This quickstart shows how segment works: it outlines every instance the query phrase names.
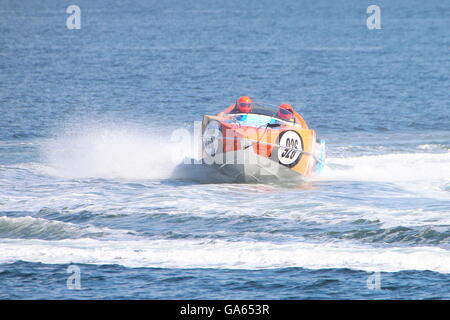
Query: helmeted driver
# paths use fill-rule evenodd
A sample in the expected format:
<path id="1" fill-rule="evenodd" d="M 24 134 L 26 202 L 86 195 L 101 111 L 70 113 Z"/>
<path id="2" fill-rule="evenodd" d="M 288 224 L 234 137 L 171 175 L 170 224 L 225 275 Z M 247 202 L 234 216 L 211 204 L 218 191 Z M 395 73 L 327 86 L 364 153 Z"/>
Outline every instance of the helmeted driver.
<path id="1" fill-rule="evenodd" d="M 248 96 L 241 96 L 236 102 L 235 107 L 232 113 L 251 113 L 252 109 L 251 107 L 252 101 Z"/>

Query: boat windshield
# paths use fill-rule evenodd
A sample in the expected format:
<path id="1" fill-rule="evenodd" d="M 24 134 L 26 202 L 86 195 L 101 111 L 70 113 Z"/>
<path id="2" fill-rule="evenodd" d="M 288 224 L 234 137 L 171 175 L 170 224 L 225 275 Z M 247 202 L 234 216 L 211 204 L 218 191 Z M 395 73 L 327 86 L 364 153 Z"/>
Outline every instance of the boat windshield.
<path id="1" fill-rule="evenodd" d="M 234 122 L 242 126 L 262 127 L 271 124 L 276 124 L 280 121 L 274 117 L 268 116 L 265 117 L 260 114 L 254 114 L 248 113 L 250 114 L 237 114 L 228 122 Z"/>
<path id="2" fill-rule="evenodd" d="M 251 113 L 256 114 L 264 115 L 272 117 L 276 117 L 277 111 L 278 111 L 278 107 L 270 105 L 257 103 L 252 103 L 251 105 L 251 109 L 252 109 Z"/>
<path id="3" fill-rule="evenodd" d="M 240 113 L 235 111 L 230 114 L 248 115 L 247 116 L 249 117 L 245 117 L 241 119 L 255 119 L 260 115 L 262 115 L 273 118 L 277 120 L 285 121 L 285 119 L 280 119 L 282 118 L 278 117 L 278 113 L 279 107 L 273 105 L 257 103 L 253 102 L 251 105 L 251 112 L 249 113 Z M 263 119 L 259 121 L 268 121 Z"/>
<path id="4" fill-rule="evenodd" d="M 254 114 L 265 115 L 271 117 L 276 117 L 278 109 L 278 107 L 276 106 L 265 104 L 257 103 L 253 102 L 250 106 L 251 106 L 251 112 L 248 114 Z M 231 114 L 241 113 L 235 110 L 232 110 L 231 112 L 230 110 L 230 114 Z"/>
<path id="5" fill-rule="evenodd" d="M 304 128 L 307 128 L 307 124 L 303 119 L 298 113 L 294 113 L 294 116 L 292 120 L 287 120 L 283 118 L 278 116 L 279 107 L 271 104 L 257 102 L 253 102 L 251 105 L 251 113 L 241 113 L 234 111 L 236 110 L 229 111 L 228 115 L 234 115 L 232 121 L 236 122 L 245 123 L 249 123 L 246 125 L 260 125 L 261 123 L 272 124 L 277 123 L 282 124 L 291 124 L 298 125 Z M 269 119 L 259 118 L 258 119 L 258 115 L 264 115 L 273 119 Z M 242 117 L 243 115 L 247 115 L 246 117 Z"/>

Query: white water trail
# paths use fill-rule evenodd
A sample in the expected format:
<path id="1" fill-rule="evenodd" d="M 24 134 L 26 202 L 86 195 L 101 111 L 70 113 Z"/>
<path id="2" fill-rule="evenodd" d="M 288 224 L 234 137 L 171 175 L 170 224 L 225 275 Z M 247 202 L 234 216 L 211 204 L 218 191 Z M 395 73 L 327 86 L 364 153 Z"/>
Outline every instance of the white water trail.
<path id="1" fill-rule="evenodd" d="M 444 198 L 450 199 L 447 187 L 450 182 L 450 152 L 444 153 L 396 153 L 366 156 L 360 156 L 340 158 L 331 158 L 327 160 L 328 164 L 321 177 L 326 180 L 354 181 L 383 182 L 394 184 L 399 186 L 409 191 L 419 193 L 425 196 Z"/>
<path id="2" fill-rule="evenodd" d="M 127 127 L 118 128 L 108 127 L 87 127 L 81 127 L 75 132 L 61 134 L 56 139 L 49 141 L 43 145 L 42 152 L 45 164 L 44 170 L 47 174 L 65 178 L 81 178 L 142 179 L 169 179 L 176 166 L 182 162 L 183 158 L 192 154 L 190 144 L 183 141 L 174 141 L 169 132 L 164 135 L 154 131 Z"/>

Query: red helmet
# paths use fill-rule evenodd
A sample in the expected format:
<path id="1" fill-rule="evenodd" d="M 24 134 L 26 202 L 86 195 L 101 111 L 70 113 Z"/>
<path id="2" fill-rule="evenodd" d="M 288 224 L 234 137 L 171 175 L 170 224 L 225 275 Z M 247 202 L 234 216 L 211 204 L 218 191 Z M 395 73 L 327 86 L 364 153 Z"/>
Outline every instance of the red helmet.
<path id="1" fill-rule="evenodd" d="M 277 118 L 278 117 L 284 120 L 289 120 L 293 119 L 294 115 L 293 113 L 294 111 L 291 105 L 287 104 L 281 104 L 279 107 L 277 114 Z"/>
<path id="2" fill-rule="evenodd" d="M 243 96 L 237 100 L 236 105 L 239 112 L 244 113 L 250 113 L 251 111 L 251 106 L 252 100 L 247 96 Z"/>

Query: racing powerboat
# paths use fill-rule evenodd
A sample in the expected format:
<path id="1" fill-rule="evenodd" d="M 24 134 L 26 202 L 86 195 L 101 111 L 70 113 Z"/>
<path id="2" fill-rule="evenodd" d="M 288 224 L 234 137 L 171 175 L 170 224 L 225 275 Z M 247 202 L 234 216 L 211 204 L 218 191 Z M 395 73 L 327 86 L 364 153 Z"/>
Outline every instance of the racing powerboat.
<path id="1" fill-rule="evenodd" d="M 292 116 L 290 121 L 280 118 L 278 112 L 279 108 L 271 105 L 251 102 L 251 112 L 247 113 L 236 112 L 233 105 L 214 116 L 210 115 L 204 115 L 202 125 L 202 163 L 214 167 L 233 181 L 240 182 L 259 182 L 301 180 L 307 177 L 320 172 L 324 166 L 325 160 L 325 142 L 317 140 L 315 131 L 310 129 L 301 115 L 292 109 Z"/>

